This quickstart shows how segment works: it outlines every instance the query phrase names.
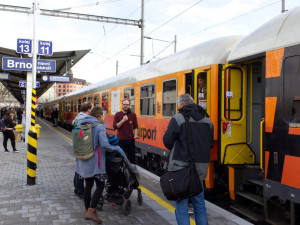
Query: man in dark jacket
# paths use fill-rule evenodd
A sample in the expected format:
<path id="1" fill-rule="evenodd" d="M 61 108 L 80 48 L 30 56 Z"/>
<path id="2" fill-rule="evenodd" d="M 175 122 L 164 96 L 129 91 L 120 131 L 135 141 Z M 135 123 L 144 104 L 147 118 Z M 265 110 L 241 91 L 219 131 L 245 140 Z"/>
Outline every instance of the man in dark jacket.
<path id="1" fill-rule="evenodd" d="M 179 113 L 174 115 L 169 124 L 166 132 L 163 138 L 164 145 L 170 150 L 169 160 L 167 166 L 168 171 L 175 171 L 189 166 L 190 160 L 188 152 L 187 132 L 186 129 L 184 116 L 189 117 L 189 120 L 192 137 L 194 153 L 194 158 L 198 174 L 203 186 L 203 181 L 206 177 L 207 173 L 208 165 L 210 158 L 210 151 L 213 146 L 214 140 L 213 133 L 213 125 L 204 109 L 200 106 L 195 104 L 193 98 L 187 94 L 182 94 L 178 99 Z M 199 194 L 191 198 L 194 208 L 196 224 L 199 225 L 208 225 L 204 197 L 204 191 Z M 176 209 L 175 213 L 177 222 L 179 224 L 189 224 L 188 205 L 188 199 L 184 199 L 180 201 L 176 201 Z"/>

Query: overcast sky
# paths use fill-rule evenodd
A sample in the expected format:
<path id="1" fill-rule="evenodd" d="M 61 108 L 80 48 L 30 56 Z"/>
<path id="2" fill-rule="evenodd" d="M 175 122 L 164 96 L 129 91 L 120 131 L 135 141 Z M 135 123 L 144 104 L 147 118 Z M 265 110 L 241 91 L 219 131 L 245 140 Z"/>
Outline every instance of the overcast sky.
<path id="1" fill-rule="evenodd" d="M 177 51 L 181 50 L 218 37 L 234 35 L 247 35 L 264 23 L 281 13 L 281 0 L 275 0 L 149 0 L 145 0 L 145 35 L 154 39 L 145 39 L 144 62 L 155 60 L 174 53 L 174 37 L 177 36 Z M 91 49 L 90 53 L 85 56 L 78 64 L 73 67 L 73 73 L 76 78 L 81 78 L 93 83 L 103 80 L 116 75 L 116 62 L 118 61 L 118 71 L 121 73 L 139 66 L 140 62 L 140 31 L 139 27 L 104 23 L 43 16 L 38 16 L 38 32 L 37 36 L 39 40 L 53 41 L 53 51 L 63 51 Z M 41 9 L 59 9 L 72 8 L 67 12 L 75 12 L 103 16 L 134 19 L 138 21 L 141 17 L 141 0 L 50 0 L 37 0 Z M 1 28 L 0 41 L 0 47 L 16 49 L 17 38 L 31 39 L 33 35 L 32 29 L 33 25 L 32 15 L 0 11 Z M 31 7 L 34 0 L 0 0 L 0 4 Z M 286 10 L 291 9 L 300 5 L 300 0 L 285 0 Z M 163 41 L 152 40 L 158 39 Z"/>

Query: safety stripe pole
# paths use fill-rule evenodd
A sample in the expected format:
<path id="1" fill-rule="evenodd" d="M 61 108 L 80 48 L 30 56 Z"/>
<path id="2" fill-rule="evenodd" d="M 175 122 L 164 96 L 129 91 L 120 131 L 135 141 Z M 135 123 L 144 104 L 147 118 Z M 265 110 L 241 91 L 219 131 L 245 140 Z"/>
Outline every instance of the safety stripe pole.
<path id="1" fill-rule="evenodd" d="M 36 95 L 36 91 L 33 87 L 32 91 L 32 95 L 31 114 L 31 125 L 30 129 L 28 133 L 28 142 L 27 161 L 27 185 L 35 185 L 36 183 L 36 172 L 37 164 L 36 166 L 37 160 L 37 135 L 35 127 L 35 111 L 37 99 Z"/>

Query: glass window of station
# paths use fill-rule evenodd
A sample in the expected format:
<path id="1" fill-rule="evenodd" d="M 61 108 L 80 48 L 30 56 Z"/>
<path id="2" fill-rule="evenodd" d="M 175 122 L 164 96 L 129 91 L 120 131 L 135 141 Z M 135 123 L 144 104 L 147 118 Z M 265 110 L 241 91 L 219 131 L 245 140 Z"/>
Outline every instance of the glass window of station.
<path id="1" fill-rule="evenodd" d="M 140 114 L 146 116 L 154 116 L 155 114 L 155 85 L 153 82 L 152 84 L 148 84 L 141 86 L 140 93 Z"/>
<path id="2" fill-rule="evenodd" d="M 177 109 L 176 105 L 177 99 L 177 83 L 176 79 L 172 79 L 174 80 L 167 80 L 163 82 L 163 102 L 162 100 L 163 108 L 163 116 L 170 117 L 171 117 L 176 114 L 176 109 Z"/>
<path id="3" fill-rule="evenodd" d="M 124 99 L 129 99 L 130 101 L 131 108 L 129 109 L 133 112 L 135 112 L 135 91 L 134 87 L 130 88 L 126 88 L 124 91 Z"/>

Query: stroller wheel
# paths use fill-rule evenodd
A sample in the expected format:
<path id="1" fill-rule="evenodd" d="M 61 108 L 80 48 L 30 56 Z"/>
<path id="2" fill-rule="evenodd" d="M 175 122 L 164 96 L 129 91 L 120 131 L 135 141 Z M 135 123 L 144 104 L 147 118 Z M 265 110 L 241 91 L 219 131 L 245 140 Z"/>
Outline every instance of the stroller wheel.
<path id="1" fill-rule="evenodd" d="M 123 202 L 122 207 L 122 211 L 125 216 L 129 215 L 129 214 L 131 211 L 131 201 L 128 199 L 127 199 Z"/>
<path id="2" fill-rule="evenodd" d="M 143 203 L 143 197 L 140 191 L 139 190 L 137 200 L 139 205 L 142 205 Z"/>
<path id="3" fill-rule="evenodd" d="M 104 200 L 105 200 L 103 196 L 102 195 L 97 205 L 97 209 L 102 209 L 104 204 Z"/>

